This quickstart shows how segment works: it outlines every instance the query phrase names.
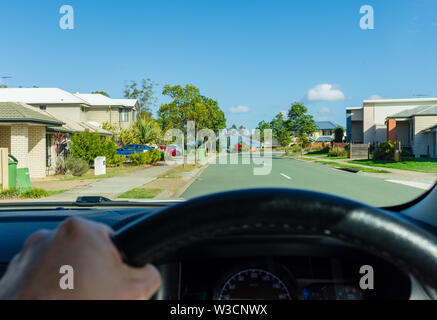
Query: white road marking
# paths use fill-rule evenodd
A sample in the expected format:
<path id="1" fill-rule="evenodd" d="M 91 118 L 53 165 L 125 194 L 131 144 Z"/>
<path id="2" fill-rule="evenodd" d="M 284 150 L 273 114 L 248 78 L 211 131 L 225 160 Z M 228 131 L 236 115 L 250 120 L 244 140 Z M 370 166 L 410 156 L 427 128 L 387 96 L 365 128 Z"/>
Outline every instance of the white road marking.
<path id="1" fill-rule="evenodd" d="M 434 184 L 427 183 L 410 181 L 394 180 L 384 180 L 388 182 L 400 184 L 421 189 L 426 190 L 430 189 L 433 185 Z"/>
<path id="2" fill-rule="evenodd" d="M 280 173 L 280 175 L 289 180 L 292 180 L 292 178 L 288 176 L 283 173 Z"/>

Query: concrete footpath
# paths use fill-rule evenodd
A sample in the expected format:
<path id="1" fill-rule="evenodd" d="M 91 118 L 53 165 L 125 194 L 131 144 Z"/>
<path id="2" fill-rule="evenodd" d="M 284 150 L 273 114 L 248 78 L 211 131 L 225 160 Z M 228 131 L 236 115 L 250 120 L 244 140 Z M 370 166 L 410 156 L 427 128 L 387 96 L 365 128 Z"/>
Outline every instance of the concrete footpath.
<path id="1" fill-rule="evenodd" d="M 39 201 L 74 201 L 81 196 L 102 196 L 112 200 L 116 200 L 118 196 L 132 189 L 140 187 L 156 179 L 160 176 L 175 168 L 177 165 L 158 165 L 160 166 L 151 167 L 137 170 L 133 172 L 123 175 L 105 179 L 96 182 L 83 187 L 79 187 L 68 191 L 64 193 L 51 196 L 45 198 Z"/>

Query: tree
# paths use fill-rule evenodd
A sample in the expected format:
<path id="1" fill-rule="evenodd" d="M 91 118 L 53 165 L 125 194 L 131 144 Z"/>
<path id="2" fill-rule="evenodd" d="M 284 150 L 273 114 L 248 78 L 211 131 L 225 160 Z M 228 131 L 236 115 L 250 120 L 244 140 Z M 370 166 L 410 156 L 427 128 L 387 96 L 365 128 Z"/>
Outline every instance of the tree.
<path id="1" fill-rule="evenodd" d="M 0 84 L 0 88 L 7 88 L 7 85 L 4 85 Z"/>
<path id="2" fill-rule="evenodd" d="M 233 125 L 228 129 L 232 129 L 237 130 L 237 126 L 235 124 L 231 124 Z"/>
<path id="3" fill-rule="evenodd" d="M 170 103 L 162 104 L 158 112 L 159 122 L 163 131 L 170 129 L 179 129 L 183 131 L 186 137 L 187 131 L 187 127 L 188 121 L 194 121 L 196 125 L 196 129 L 195 136 L 197 136 L 197 131 L 206 128 L 213 130 L 217 134 L 219 130 L 226 127 L 226 120 L 223 112 L 219 107 L 217 101 L 201 95 L 198 88 L 190 84 L 183 87 L 179 85 L 172 86 L 168 84 L 164 86 L 162 94 L 168 96 L 173 100 Z"/>
<path id="4" fill-rule="evenodd" d="M 288 117 L 287 122 L 288 130 L 296 137 L 301 141 L 304 141 L 304 138 L 306 138 L 312 134 L 318 129 L 315 123 L 312 115 L 307 114 L 308 110 L 303 104 L 298 103 L 294 103 L 288 112 Z"/>
<path id="5" fill-rule="evenodd" d="M 161 132 L 161 128 L 156 120 L 150 117 L 143 116 L 143 117 L 137 119 L 137 120 L 132 126 L 132 130 L 134 134 L 138 140 L 140 144 L 156 143 L 160 140 L 162 136 Z"/>
<path id="6" fill-rule="evenodd" d="M 154 96 L 154 89 L 157 84 L 150 79 L 143 79 L 141 85 L 133 80 L 127 85 L 125 86 L 124 95 L 125 98 L 138 100 L 140 111 L 138 116 L 147 116 L 151 117 L 151 112 L 152 107 L 156 101 L 156 99 Z"/>
<path id="7" fill-rule="evenodd" d="M 278 113 L 275 118 L 271 121 L 270 126 L 273 132 L 273 136 L 276 138 L 280 145 L 284 147 L 289 145 L 291 142 L 291 133 L 289 130 L 286 119 L 285 121 L 282 113 Z"/>
<path id="8" fill-rule="evenodd" d="M 104 91 L 95 91 L 91 93 L 94 94 L 99 94 L 103 95 L 107 97 L 110 97 L 109 94 Z"/>
<path id="9" fill-rule="evenodd" d="M 260 131 L 260 138 L 261 142 L 264 142 L 264 130 L 269 129 L 271 129 L 271 125 L 270 123 L 263 120 L 264 121 L 259 122 L 257 127 L 255 128 Z"/>
<path id="10" fill-rule="evenodd" d="M 344 128 L 340 126 L 339 126 L 334 129 L 334 137 L 335 135 L 334 141 L 339 143 L 343 142 L 344 132 Z"/>

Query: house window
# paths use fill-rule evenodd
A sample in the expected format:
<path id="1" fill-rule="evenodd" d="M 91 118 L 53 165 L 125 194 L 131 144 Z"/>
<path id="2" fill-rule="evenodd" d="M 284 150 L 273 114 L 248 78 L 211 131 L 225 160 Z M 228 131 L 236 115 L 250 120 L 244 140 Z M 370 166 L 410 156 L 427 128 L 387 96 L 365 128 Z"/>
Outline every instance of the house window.
<path id="1" fill-rule="evenodd" d="M 87 108 L 82 106 L 81 109 L 82 112 L 86 112 L 89 110 Z"/>
<path id="2" fill-rule="evenodd" d="M 119 122 L 128 122 L 129 115 L 129 111 L 126 109 L 119 109 Z"/>
<path id="3" fill-rule="evenodd" d="M 45 105 L 41 105 L 39 106 L 40 110 L 45 111 L 46 110 L 46 106 Z"/>
<path id="4" fill-rule="evenodd" d="M 332 134 L 332 130 L 322 130 L 322 135 L 325 136 L 331 136 Z"/>

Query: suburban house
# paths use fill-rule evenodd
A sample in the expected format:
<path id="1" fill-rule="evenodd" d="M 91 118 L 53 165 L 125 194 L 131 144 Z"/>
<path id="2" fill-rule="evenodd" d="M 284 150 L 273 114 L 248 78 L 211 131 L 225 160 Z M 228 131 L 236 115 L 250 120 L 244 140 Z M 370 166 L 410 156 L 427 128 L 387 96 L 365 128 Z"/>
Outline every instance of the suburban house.
<path id="1" fill-rule="evenodd" d="M 318 121 L 320 122 L 315 122 L 315 123 L 317 127 L 317 131 L 313 134 L 312 138 L 317 142 L 331 142 L 335 139 L 334 130 L 335 128 L 339 127 L 339 125 L 330 121 Z"/>
<path id="2" fill-rule="evenodd" d="M 62 134 L 65 146 L 72 134 L 87 131 L 96 132 L 103 136 L 111 136 L 110 132 L 102 129 L 102 124 L 106 122 L 125 128 L 133 123 L 139 107 L 136 99 L 112 99 L 99 94 L 73 94 L 57 88 L 0 88 L 0 147 L 7 147 L 14 156 L 19 160 L 18 168 L 29 167 L 31 178 L 39 178 L 54 173 L 57 157 L 56 139 Z M 37 122 L 38 133 L 35 133 L 35 123 L 29 124 L 29 120 L 23 114 L 29 114 L 29 109 L 33 116 L 40 115 L 38 117 L 46 120 Z M 27 134 L 29 140 L 27 148 L 14 143 L 14 136 L 18 136 L 21 131 L 22 141 Z M 11 112 L 18 118 L 11 122 L 8 116 Z M 38 139 L 38 150 L 34 147 L 31 139 Z M 43 144 L 43 151 L 39 150 Z M 10 109 L 16 109 L 13 113 Z"/>
<path id="3" fill-rule="evenodd" d="M 18 160 L 18 167 L 23 168 L 29 168 L 30 176 L 37 178 L 46 176 L 46 146 L 47 128 L 50 127 L 54 128 L 63 126 L 62 122 L 30 106 L 23 103 L 0 102 L 0 148 L 8 148 L 9 152 L 15 156 Z"/>
<path id="4" fill-rule="evenodd" d="M 138 108 L 138 103 L 136 99 L 112 99 L 100 94 L 84 94 L 76 93 L 75 96 L 86 102 L 86 105 L 90 107 L 85 109 L 87 122 L 95 122 L 101 124 L 105 122 L 115 125 L 121 128 L 127 128 L 134 122 Z"/>
<path id="5" fill-rule="evenodd" d="M 346 109 L 347 133 L 347 141 L 354 143 L 375 144 L 389 141 L 400 141 L 402 148 L 410 151 L 415 157 L 437 157 L 437 98 L 423 98 L 421 99 L 395 99 L 373 100 L 365 100 L 362 107 Z"/>

